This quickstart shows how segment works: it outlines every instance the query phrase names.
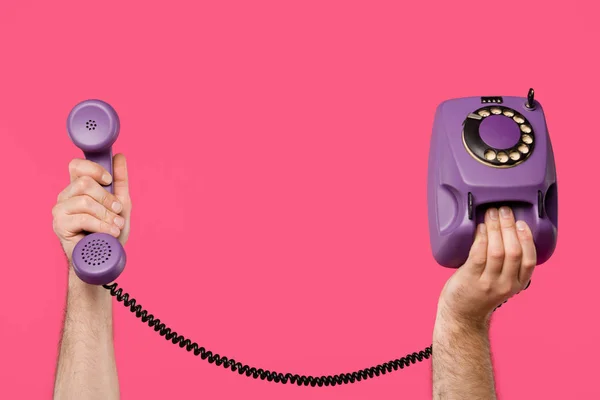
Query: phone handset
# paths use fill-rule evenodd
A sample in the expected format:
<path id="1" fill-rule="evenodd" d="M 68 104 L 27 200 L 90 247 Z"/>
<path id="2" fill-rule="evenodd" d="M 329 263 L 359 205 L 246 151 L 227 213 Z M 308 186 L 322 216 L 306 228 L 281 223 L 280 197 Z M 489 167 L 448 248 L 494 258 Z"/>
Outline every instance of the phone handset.
<path id="1" fill-rule="evenodd" d="M 109 104 L 100 100 L 86 100 L 76 105 L 69 114 L 67 121 L 67 132 L 74 144 L 83 151 L 85 158 L 99 164 L 107 170 L 112 176 L 113 172 L 112 147 L 119 135 L 120 123 L 117 113 Z M 73 251 L 72 261 L 75 273 L 83 281 L 89 284 L 104 285 L 114 281 L 123 272 L 126 262 L 126 254 L 123 247 L 117 238 L 105 233 L 91 233 L 78 242 Z M 112 183 L 104 187 L 113 194 L 113 187 Z"/>

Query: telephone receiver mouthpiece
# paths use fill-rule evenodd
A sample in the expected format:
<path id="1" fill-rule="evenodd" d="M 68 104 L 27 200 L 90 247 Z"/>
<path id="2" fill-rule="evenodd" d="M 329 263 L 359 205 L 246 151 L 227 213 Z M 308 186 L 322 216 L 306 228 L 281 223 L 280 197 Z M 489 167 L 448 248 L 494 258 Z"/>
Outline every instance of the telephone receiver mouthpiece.
<path id="1" fill-rule="evenodd" d="M 70 138 L 75 145 L 82 150 L 86 159 L 98 163 L 113 175 L 112 147 L 119 135 L 120 123 L 117 113 L 108 103 L 100 100 L 86 100 L 76 105 L 69 114 L 67 120 L 67 131 Z M 116 237 L 104 233 L 91 233 L 78 242 L 73 251 L 72 261 L 75 272 L 80 279 L 88 284 L 101 285 L 113 282 L 123 271 L 126 263 L 126 254 L 123 247 Z M 109 192 L 113 194 L 113 187 L 112 183 L 103 187 Z"/>

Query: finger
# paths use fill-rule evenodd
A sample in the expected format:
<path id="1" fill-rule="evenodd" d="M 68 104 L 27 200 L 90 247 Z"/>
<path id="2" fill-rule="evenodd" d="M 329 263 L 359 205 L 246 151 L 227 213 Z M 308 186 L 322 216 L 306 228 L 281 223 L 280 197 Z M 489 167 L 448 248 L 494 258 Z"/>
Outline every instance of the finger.
<path id="1" fill-rule="evenodd" d="M 473 244 L 470 250 L 468 259 L 465 265 L 469 267 L 467 268 L 479 277 L 483 272 L 485 268 L 487 259 L 487 246 L 488 248 L 487 230 L 486 225 L 482 223 L 478 225 L 477 230 L 476 236 Z"/>
<path id="2" fill-rule="evenodd" d="M 96 181 L 104 185 L 110 184 L 112 180 L 110 173 L 103 167 L 99 164 L 96 163 L 89 160 L 80 159 L 76 158 L 71 161 L 69 165 L 69 170 L 71 182 L 72 182 L 79 178 L 84 176 L 88 176 L 92 178 Z"/>
<path id="3" fill-rule="evenodd" d="M 132 205 L 129 192 L 129 181 L 127 164 L 125 156 L 122 154 L 116 154 L 113 160 L 113 166 L 114 182 L 113 186 L 115 195 L 119 200 L 123 206 L 123 211 L 119 214 L 125 218 L 125 224 L 122 230 L 124 234 L 124 238 L 128 236 L 130 228 L 129 220 L 130 220 Z"/>
<path id="4" fill-rule="evenodd" d="M 96 233 L 106 233 L 116 237 L 120 236 L 120 231 L 118 227 L 112 224 L 110 224 L 89 214 L 76 214 L 72 215 L 65 215 L 59 222 L 59 226 L 65 231 L 73 235 L 83 232 Z"/>
<path id="5" fill-rule="evenodd" d="M 123 228 L 125 222 L 124 218 L 111 211 L 87 195 L 82 195 L 80 196 L 73 197 L 60 204 L 61 211 L 66 215 L 85 214 L 91 215 L 100 220 L 104 221 L 109 224 L 114 224 L 119 228 Z"/>
<path id="6" fill-rule="evenodd" d="M 113 160 L 114 187 L 115 195 L 120 198 L 127 199 L 129 198 L 129 182 L 127 164 L 125 156 L 122 154 L 117 154 Z"/>
<path id="7" fill-rule="evenodd" d="M 90 176 L 83 176 L 78 178 L 74 181 L 58 195 L 58 202 L 63 202 L 73 197 L 84 195 L 87 195 L 102 205 L 106 208 L 111 210 L 117 214 L 121 212 L 123 207 L 121 203 L 117 198 L 117 197 L 110 193 Z"/>
<path id="8" fill-rule="evenodd" d="M 500 217 L 500 222 L 504 247 L 504 261 L 502 269 L 502 274 L 506 281 L 509 282 L 518 283 L 519 276 L 522 258 L 522 251 L 521 244 L 518 238 L 516 228 L 514 215 L 512 211 L 509 207 L 501 207 L 499 211 Z"/>
<path id="9" fill-rule="evenodd" d="M 501 272 L 504 259 L 504 248 L 499 220 L 498 209 L 494 208 L 491 208 L 487 210 L 485 217 L 485 223 L 487 228 L 488 244 L 486 266 L 483 274 L 486 275 L 491 279 L 497 278 Z"/>
<path id="10" fill-rule="evenodd" d="M 523 221 L 517 221 L 516 225 L 518 238 L 522 248 L 522 258 L 519 275 L 519 283 L 524 288 L 530 281 L 536 265 L 537 265 L 537 255 L 532 233 L 528 225 Z"/>

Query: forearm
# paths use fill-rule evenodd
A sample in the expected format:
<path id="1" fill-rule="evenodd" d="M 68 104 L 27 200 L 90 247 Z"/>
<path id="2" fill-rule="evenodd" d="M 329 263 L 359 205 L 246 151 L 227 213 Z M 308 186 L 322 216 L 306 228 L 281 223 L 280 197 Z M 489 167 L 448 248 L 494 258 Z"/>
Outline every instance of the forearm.
<path id="1" fill-rule="evenodd" d="M 68 282 L 68 290 L 66 311 L 55 381 L 54 400 L 89 400 L 93 399 L 112 400 L 119 399 L 119 389 L 116 365 L 114 355 L 112 312 L 112 302 L 109 292 L 101 286 L 88 285 L 78 279 L 71 267 Z"/>
<path id="2" fill-rule="evenodd" d="M 489 342 L 489 329 L 487 324 L 478 326 L 457 323 L 438 315 L 434 329 L 432 362 L 433 368 L 433 400 L 456 400 L 460 399 L 483 400 L 496 400 L 495 386 Z"/>

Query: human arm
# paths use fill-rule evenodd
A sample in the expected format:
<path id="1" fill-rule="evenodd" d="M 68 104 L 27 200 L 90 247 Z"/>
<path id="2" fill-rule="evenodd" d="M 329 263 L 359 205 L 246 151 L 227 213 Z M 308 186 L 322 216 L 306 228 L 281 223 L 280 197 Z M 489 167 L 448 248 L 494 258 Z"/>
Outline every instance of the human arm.
<path id="1" fill-rule="evenodd" d="M 489 325 L 492 312 L 502 303 L 525 288 L 530 280 L 536 265 L 536 253 L 530 228 L 522 221 L 515 222 L 514 215 L 510 209 L 502 206 L 500 210 L 493 208 L 486 212 L 485 223 L 478 226 L 476 236 L 467 261 L 453 274 L 444 287 L 440 296 L 433 336 L 433 400 L 465 399 L 480 400 L 496 400 L 495 382 L 489 342 Z"/>
<path id="2" fill-rule="evenodd" d="M 111 182 L 102 178 L 109 173 L 99 165 L 86 160 L 73 160 L 69 167 L 71 182 L 60 194 L 53 210 L 53 227 L 68 260 L 68 287 L 66 309 L 57 365 L 54 390 L 54 400 L 90 400 L 94 399 L 111 400 L 119 399 L 119 385 L 114 352 L 111 296 L 107 290 L 100 286 L 86 284 L 77 277 L 72 266 L 72 253 L 76 243 L 85 236 L 85 232 L 104 232 L 119 238 L 123 246 L 129 238 L 131 203 L 129 195 L 127 167 L 124 155 L 115 155 L 113 162 L 114 177 L 108 178 L 113 181 L 114 195 L 105 190 L 101 185 Z"/>

